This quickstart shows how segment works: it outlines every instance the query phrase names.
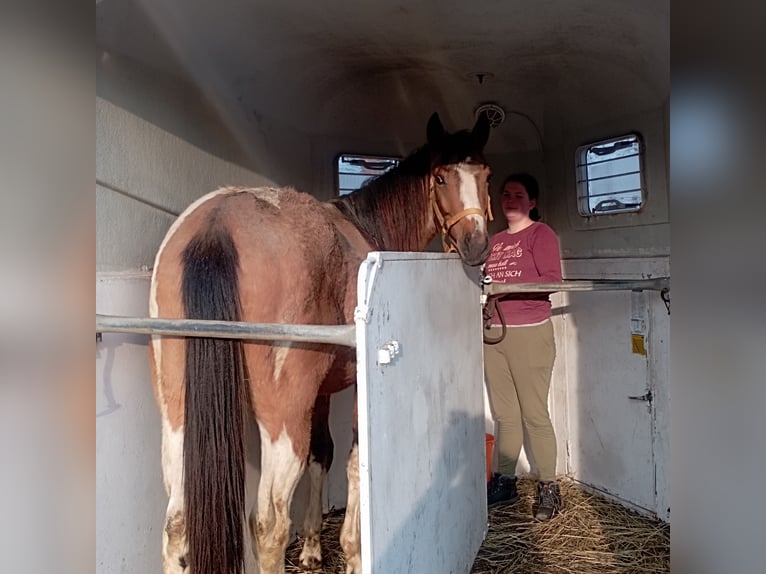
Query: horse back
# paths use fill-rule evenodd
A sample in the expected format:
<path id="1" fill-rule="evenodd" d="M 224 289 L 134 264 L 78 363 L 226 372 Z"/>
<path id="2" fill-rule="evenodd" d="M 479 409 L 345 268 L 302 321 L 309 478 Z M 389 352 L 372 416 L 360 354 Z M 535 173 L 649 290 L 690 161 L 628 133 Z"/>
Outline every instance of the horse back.
<path id="1" fill-rule="evenodd" d="M 348 322 L 354 315 L 348 313 L 346 297 L 349 286 L 355 287 L 356 270 L 361 259 L 358 249 L 351 248 L 347 235 L 337 229 L 336 220 L 326 205 L 307 195 L 288 188 L 225 188 L 207 195 L 182 214 L 169 232 L 156 260 L 153 287 L 157 292 L 158 309 L 163 317 L 181 318 L 183 314 L 178 301 L 183 251 L 192 239 L 212 226 L 222 226 L 231 235 L 239 256 L 239 276 L 244 321 L 276 323 L 334 324 Z"/>
<path id="2" fill-rule="evenodd" d="M 238 255 L 238 279 L 242 321 L 259 323 L 325 324 L 330 325 L 351 323 L 356 302 L 356 270 L 370 248 L 356 229 L 332 206 L 289 188 L 223 188 L 204 196 L 184 212 L 170 229 L 157 256 L 152 281 L 151 316 L 166 318 L 185 318 L 181 295 L 184 251 L 192 240 L 215 226 L 222 228 L 231 236 Z M 315 372 L 313 387 L 330 378 L 324 388 L 334 392 L 353 382 L 353 350 L 329 346 L 293 344 L 288 367 L 295 373 L 305 369 L 307 379 Z M 182 421 L 183 385 L 171 382 L 181 380 L 183 373 L 174 373 L 183 363 L 184 350 L 183 339 L 162 337 L 153 344 L 155 385 L 158 400 L 175 428 Z M 268 344 L 249 343 L 244 346 L 252 385 L 266 384 L 282 373 L 287 344 Z M 157 383 L 161 374 L 168 384 Z M 280 396 L 272 394 L 275 401 L 281 400 Z"/>

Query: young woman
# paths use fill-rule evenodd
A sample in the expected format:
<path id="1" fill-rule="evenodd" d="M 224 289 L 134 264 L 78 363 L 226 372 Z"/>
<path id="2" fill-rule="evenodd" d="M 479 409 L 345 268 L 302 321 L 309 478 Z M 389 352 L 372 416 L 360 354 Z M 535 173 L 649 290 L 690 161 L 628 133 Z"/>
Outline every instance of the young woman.
<path id="1" fill-rule="evenodd" d="M 499 343 L 484 345 L 485 372 L 493 415 L 497 424 L 496 448 L 498 452 L 498 469 L 488 485 L 488 505 L 514 502 L 517 498 L 515 470 L 523 442 L 523 428 L 527 429 L 532 453 L 539 471 L 535 518 L 548 521 L 562 506 L 559 487 L 555 479 L 556 453 L 556 440 L 548 409 L 548 396 L 556 351 L 551 316 L 551 305 L 548 293 L 508 294 L 499 301 L 488 332 L 488 338 L 498 338 L 502 324 L 506 325 L 505 335 Z M 509 227 L 492 237 L 489 257 L 484 271 L 497 283 L 559 282 L 562 278 L 558 237 L 550 227 L 540 221 L 536 208 L 539 192 L 537 181 L 529 174 L 513 174 L 504 181 L 502 189 L 502 209 Z"/>

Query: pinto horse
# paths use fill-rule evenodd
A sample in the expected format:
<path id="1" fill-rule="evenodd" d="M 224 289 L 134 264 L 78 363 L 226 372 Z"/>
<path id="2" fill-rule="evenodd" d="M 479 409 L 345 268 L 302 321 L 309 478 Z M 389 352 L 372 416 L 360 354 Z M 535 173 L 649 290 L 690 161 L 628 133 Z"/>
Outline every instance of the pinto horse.
<path id="1" fill-rule="evenodd" d="M 457 251 L 466 265 L 481 265 L 488 255 L 489 168 L 482 153 L 490 132 L 486 116 L 482 115 L 471 130 L 447 133 L 436 113 L 427 124 L 427 143 L 393 168 L 353 193 L 325 203 L 289 188 L 223 188 L 202 197 L 182 213 L 167 234 L 156 257 L 151 284 L 150 315 L 157 318 L 335 325 L 351 324 L 356 303 L 357 270 L 371 250 L 424 251 L 439 231 L 447 250 Z M 307 467 L 310 477 L 310 500 L 304 524 L 305 542 L 300 561 L 305 569 L 321 567 L 319 538 L 322 522 L 321 492 L 333 451 L 328 422 L 330 394 L 355 384 L 355 350 L 327 344 L 245 342 L 241 340 L 153 336 L 150 349 L 155 392 L 162 419 L 162 469 L 169 500 L 163 534 L 163 565 L 165 574 L 239 574 L 244 569 L 245 551 L 244 534 L 248 527 L 255 542 L 260 574 L 282 573 L 290 527 L 289 508 L 297 484 Z M 348 501 L 341 539 L 349 574 L 361 573 L 357 425 L 348 464 Z M 256 507 L 246 518 L 245 497 L 245 420 L 253 414 L 261 436 L 261 468 Z"/>

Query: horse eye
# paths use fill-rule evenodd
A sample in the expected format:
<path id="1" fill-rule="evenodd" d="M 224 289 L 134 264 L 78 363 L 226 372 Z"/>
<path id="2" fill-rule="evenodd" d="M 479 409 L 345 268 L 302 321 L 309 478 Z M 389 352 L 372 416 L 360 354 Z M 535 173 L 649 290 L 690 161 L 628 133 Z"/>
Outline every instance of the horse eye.
<path id="1" fill-rule="evenodd" d="M 436 174 L 438 175 L 435 175 L 435 180 L 437 184 L 442 185 L 446 182 L 445 181 L 444 178 L 440 175 Z"/>

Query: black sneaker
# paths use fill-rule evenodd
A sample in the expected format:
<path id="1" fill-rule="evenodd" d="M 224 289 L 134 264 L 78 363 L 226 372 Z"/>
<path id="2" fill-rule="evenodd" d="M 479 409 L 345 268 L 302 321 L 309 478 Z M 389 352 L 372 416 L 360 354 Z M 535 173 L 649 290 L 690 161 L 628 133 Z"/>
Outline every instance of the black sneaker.
<path id="1" fill-rule="evenodd" d="M 511 504 L 517 501 L 519 497 L 516 486 L 516 477 L 504 475 L 499 473 L 494 473 L 490 481 L 487 485 L 487 506 L 490 507 L 501 503 L 506 504 Z"/>
<path id="2" fill-rule="evenodd" d="M 537 509 L 535 515 L 535 519 L 542 521 L 550 520 L 554 515 L 562 510 L 563 504 L 558 483 L 552 481 L 550 482 L 538 482 L 537 487 Z"/>

